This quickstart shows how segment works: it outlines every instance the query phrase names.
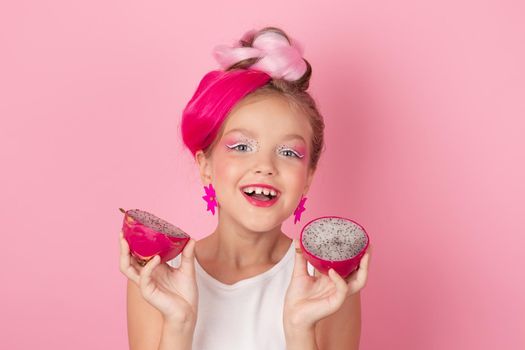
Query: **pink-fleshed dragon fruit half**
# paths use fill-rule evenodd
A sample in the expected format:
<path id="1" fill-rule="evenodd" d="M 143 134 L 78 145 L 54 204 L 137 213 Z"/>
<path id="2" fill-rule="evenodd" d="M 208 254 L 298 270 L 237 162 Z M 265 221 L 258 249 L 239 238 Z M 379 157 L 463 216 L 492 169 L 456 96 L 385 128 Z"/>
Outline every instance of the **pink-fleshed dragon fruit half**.
<path id="1" fill-rule="evenodd" d="M 313 220 L 307 223 L 301 231 L 300 238 L 300 245 L 306 259 L 321 273 L 326 274 L 331 267 L 344 278 L 348 277 L 359 265 L 361 259 L 369 245 L 369 237 L 364 228 L 352 220 L 346 218 L 335 216 L 324 216 Z"/>
<path id="2" fill-rule="evenodd" d="M 181 253 L 183 249 L 190 239 L 189 235 L 179 228 L 172 224 L 148 212 L 138 209 L 126 210 L 119 208 L 120 211 L 125 214 L 122 227 L 123 235 L 129 245 L 131 254 L 135 257 L 140 265 L 143 266 L 152 258 L 156 255 L 160 256 L 162 262 L 166 262 L 174 258 Z"/>

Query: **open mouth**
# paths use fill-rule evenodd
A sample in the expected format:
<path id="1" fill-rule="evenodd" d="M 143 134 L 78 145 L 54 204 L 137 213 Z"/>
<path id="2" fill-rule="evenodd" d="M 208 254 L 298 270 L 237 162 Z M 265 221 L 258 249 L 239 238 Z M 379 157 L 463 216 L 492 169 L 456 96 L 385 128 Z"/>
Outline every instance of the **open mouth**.
<path id="1" fill-rule="evenodd" d="M 253 190 L 251 191 L 243 190 L 244 193 L 250 197 L 261 201 L 269 201 L 277 197 L 277 194 L 267 193 L 268 194 L 262 193 L 257 193 L 257 192 Z"/>
<path id="2" fill-rule="evenodd" d="M 268 206 L 276 202 L 279 195 L 279 193 L 276 189 L 272 188 L 253 186 L 248 186 L 241 189 L 246 199 L 252 204 L 259 206 Z"/>

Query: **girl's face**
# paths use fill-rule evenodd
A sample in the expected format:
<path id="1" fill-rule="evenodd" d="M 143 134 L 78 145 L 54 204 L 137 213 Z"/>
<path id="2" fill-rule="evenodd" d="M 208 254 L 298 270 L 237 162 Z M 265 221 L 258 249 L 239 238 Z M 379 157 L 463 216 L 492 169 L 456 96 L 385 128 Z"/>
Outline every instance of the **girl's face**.
<path id="1" fill-rule="evenodd" d="M 234 108 L 225 122 L 222 135 L 212 150 L 210 158 L 198 156 L 203 181 L 206 185 L 211 182 L 215 188 L 220 216 L 227 216 L 251 231 L 258 232 L 268 231 L 278 226 L 293 213 L 301 198 L 308 190 L 314 173 L 309 166 L 310 160 L 312 129 L 306 116 L 292 110 L 282 97 L 274 96 L 267 96 L 262 98 L 248 98 L 240 103 Z M 250 188 L 256 190 L 265 185 L 271 187 L 277 195 L 270 201 L 256 195 L 249 196 L 245 191 Z"/>

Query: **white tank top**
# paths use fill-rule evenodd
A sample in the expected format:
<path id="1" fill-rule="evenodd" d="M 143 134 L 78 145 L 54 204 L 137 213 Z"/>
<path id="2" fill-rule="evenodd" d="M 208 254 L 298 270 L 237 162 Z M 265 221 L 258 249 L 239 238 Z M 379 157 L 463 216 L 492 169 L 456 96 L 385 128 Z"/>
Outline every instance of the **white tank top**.
<path id="1" fill-rule="evenodd" d="M 203 269 L 195 258 L 196 279 L 199 295 L 198 316 L 193 341 L 193 350 L 286 350 L 283 323 L 283 309 L 285 295 L 291 279 L 294 263 L 295 248 L 292 242 L 284 257 L 270 269 L 258 275 L 242 280 L 230 285 L 222 283 L 211 276 Z M 181 255 L 167 262 L 170 266 L 179 267 Z M 308 262 L 308 273 L 313 276 L 313 268 Z"/>

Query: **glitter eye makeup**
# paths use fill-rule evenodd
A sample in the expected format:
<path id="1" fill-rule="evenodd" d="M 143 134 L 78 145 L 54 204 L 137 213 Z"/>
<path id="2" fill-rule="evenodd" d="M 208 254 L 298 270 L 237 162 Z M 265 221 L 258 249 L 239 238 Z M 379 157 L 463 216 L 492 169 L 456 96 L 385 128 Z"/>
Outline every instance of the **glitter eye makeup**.
<path id="1" fill-rule="evenodd" d="M 279 154 L 280 153 L 284 151 L 289 151 L 293 154 L 296 154 L 293 156 L 290 157 L 295 157 L 301 159 L 304 157 L 304 149 L 303 151 L 302 147 L 291 147 L 284 145 L 279 146 L 277 150 Z"/>
<path id="2" fill-rule="evenodd" d="M 255 139 L 250 138 L 246 136 L 241 133 L 235 133 L 232 135 L 226 135 L 223 142 L 226 147 L 230 150 L 244 153 L 249 152 L 258 152 L 260 149 L 260 143 Z M 291 142 L 291 143 L 279 145 L 276 149 L 276 153 L 280 155 L 286 152 L 284 156 L 287 158 L 292 158 L 301 159 L 305 158 L 306 150 L 306 146 L 301 142 Z"/>
<path id="3" fill-rule="evenodd" d="M 248 146 L 250 149 L 254 150 L 258 150 L 259 146 L 259 144 L 257 141 L 253 140 L 243 137 L 231 137 L 225 140 L 225 144 L 229 149 L 233 149 L 237 147 L 237 146 L 244 145 Z"/>

